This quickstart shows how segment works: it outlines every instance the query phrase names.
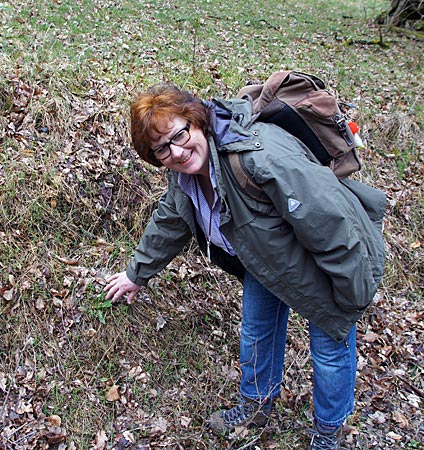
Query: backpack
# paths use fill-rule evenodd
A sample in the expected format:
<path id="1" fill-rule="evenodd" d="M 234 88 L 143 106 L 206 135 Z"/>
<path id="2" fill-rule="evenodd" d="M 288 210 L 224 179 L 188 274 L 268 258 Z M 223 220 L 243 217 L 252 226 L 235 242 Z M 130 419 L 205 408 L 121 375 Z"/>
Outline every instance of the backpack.
<path id="1" fill-rule="evenodd" d="M 340 180 L 361 169 L 361 164 L 356 149 L 355 138 L 348 123 L 344 117 L 334 96 L 326 89 L 323 81 L 316 76 L 294 71 L 280 71 L 272 74 L 262 85 L 247 85 L 238 92 L 237 98 L 246 99 L 252 103 L 253 115 L 249 125 L 257 121 L 275 124 L 289 132 L 305 144 L 322 164 L 330 167 Z M 229 155 L 230 165 L 236 178 L 251 196 L 263 199 L 264 194 L 257 192 L 260 188 L 251 178 L 245 169 L 240 155 L 234 153 Z"/>

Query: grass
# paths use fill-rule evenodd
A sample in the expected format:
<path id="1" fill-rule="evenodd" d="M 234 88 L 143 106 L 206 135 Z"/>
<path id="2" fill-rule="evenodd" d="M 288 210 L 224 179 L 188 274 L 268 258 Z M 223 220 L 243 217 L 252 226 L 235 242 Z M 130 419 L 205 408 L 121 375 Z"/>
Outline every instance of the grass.
<path id="1" fill-rule="evenodd" d="M 371 449 L 422 448 L 422 400 L 413 392 L 422 392 L 422 267 L 423 191 L 421 186 L 423 157 L 422 43 L 378 27 L 372 19 L 388 6 L 386 1 L 265 2 L 165 1 L 19 1 L 0 3 L 1 52 L 0 57 L 0 342 L 0 448 L 19 450 L 36 448 L 81 449 L 102 448 L 103 431 L 107 439 L 104 448 L 121 448 L 125 441 L 138 441 L 138 448 L 237 449 L 306 448 L 305 432 L 312 416 L 311 376 L 306 323 L 296 314 L 291 319 L 283 392 L 267 429 L 225 439 L 211 436 L 204 419 L 213 411 L 235 400 L 238 382 L 238 343 L 241 285 L 213 267 L 208 267 L 193 243 L 149 285 L 135 305 L 110 306 L 102 293 L 106 276 L 124 268 L 166 184 L 165 173 L 139 161 L 131 149 L 128 126 L 128 103 L 136 92 L 157 81 L 172 81 L 204 98 L 231 97 L 248 81 L 262 80 L 275 69 L 292 68 L 320 75 L 341 98 L 357 105 L 347 113 L 359 122 L 366 145 L 360 178 L 387 191 L 389 202 L 385 231 L 387 246 L 386 272 L 377 301 L 360 323 L 358 357 L 362 363 L 357 392 L 357 410 L 348 422 L 346 446 Z M 368 330 L 379 334 L 380 339 L 371 345 L 360 340 Z M 107 401 L 108 390 L 117 385 L 120 400 Z M 61 416 L 60 429 L 50 427 L 48 417 Z M 392 412 L 401 411 L 408 425 Z"/>

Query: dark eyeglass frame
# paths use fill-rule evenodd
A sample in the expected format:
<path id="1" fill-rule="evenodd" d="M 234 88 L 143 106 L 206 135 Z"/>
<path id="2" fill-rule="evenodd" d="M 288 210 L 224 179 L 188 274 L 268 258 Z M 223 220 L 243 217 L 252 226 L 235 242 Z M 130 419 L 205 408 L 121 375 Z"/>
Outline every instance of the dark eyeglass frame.
<path id="1" fill-rule="evenodd" d="M 191 123 L 192 122 L 188 121 L 185 127 L 176 132 L 166 144 L 162 144 L 151 150 L 152 153 L 157 160 L 161 161 L 166 159 L 170 156 L 171 152 L 170 145 L 174 145 L 181 146 L 185 145 L 191 138 L 190 129 Z M 183 142 L 178 143 L 174 143 L 174 141 L 178 135 L 183 132 L 187 132 L 187 139 Z M 166 150 L 167 148 L 166 156 L 159 157 L 158 154 L 159 153 Z"/>

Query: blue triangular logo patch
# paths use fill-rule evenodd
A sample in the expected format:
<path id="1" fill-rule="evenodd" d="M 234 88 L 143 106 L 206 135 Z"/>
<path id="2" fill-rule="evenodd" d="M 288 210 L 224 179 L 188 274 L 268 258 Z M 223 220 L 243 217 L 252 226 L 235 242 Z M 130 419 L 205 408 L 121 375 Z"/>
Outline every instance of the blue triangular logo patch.
<path id="1" fill-rule="evenodd" d="M 292 198 L 289 198 L 288 201 L 288 211 L 291 213 L 297 209 L 301 204 L 302 203 L 297 200 Z"/>

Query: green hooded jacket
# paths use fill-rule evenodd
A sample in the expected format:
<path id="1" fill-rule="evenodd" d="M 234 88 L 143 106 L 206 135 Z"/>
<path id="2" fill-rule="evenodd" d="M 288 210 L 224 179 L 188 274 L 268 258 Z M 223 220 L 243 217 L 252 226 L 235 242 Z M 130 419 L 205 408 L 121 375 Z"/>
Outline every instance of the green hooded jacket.
<path id="1" fill-rule="evenodd" d="M 251 105 L 243 100 L 222 101 L 214 100 L 215 109 L 228 113 L 228 119 L 219 118 L 219 137 L 215 132 L 209 140 L 210 153 L 217 179 L 218 193 L 222 200 L 221 229 L 238 256 L 233 258 L 217 247 L 211 249 L 211 259 L 225 270 L 241 277 L 244 269 L 248 270 L 263 286 L 304 317 L 321 328 L 337 341 L 341 342 L 372 301 L 383 273 L 384 263 L 384 242 L 382 236 L 382 224 L 386 203 L 385 194 L 364 184 L 350 179 L 340 182 L 329 168 L 320 165 L 308 149 L 295 138 L 277 126 L 258 122 L 248 126 L 251 115 Z M 162 196 L 127 269 L 128 278 L 139 285 L 144 285 L 176 256 L 194 234 L 203 250 L 205 239 L 197 227 L 192 202 L 177 184 L 178 173 L 169 170 L 167 192 Z M 226 155 L 230 152 L 242 152 L 245 167 L 271 200 L 271 204 L 258 202 L 245 193 L 234 177 Z"/>

